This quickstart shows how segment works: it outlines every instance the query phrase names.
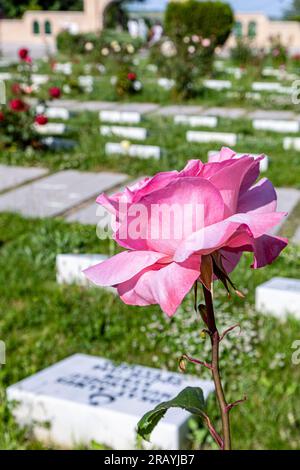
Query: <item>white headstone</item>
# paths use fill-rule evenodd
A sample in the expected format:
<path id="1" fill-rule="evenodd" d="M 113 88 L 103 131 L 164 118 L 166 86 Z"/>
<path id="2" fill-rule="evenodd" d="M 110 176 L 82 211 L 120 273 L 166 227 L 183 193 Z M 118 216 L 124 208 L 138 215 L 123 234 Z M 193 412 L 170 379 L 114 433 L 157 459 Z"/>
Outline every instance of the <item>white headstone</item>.
<path id="1" fill-rule="evenodd" d="M 291 149 L 295 150 L 300 151 L 300 138 L 285 137 L 283 142 L 283 146 L 285 150 L 289 150 Z"/>
<path id="2" fill-rule="evenodd" d="M 294 133 L 299 132 L 300 128 L 299 122 L 298 121 L 288 120 L 276 120 L 260 119 L 257 119 L 253 120 L 253 125 L 254 129 L 259 130 L 267 130 L 277 132 L 290 132 Z"/>
<path id="3" fill-rule="evenodd" d="M 90 267 L 100 263 L 106 260 L 109 257 L 105 255 L 81 254 L 59 254 L 56 258 L 56 279 L 59 284 L 74 284 L 86 286 L 90 286 L 92 285 L 85 276 L 82 271 Z"/>
<path id="4" fill-rule="evenodd" d="M 124 112 L 112 110 L 102 110 L 104 111 L 100 111 L 99 116 L 100 120 L 104 122 L 119 123 L 129 123 L 133 124 L 140 123 L 141 119 L 141 117 L 140 113 L 136 112 Z"/>
<path id="5" fill-rule="evenodd" d="M 145 140 L 147 137 L 147 129 L 139 127 L 135 127 L 115 126 L 101 126 L 100 128 L 100 132 L 102 136 L 111 136 L 113 135 L 124 138 L 136 140 Z"/>
<path id="6" fill-rule="evenodd" d="M 280 83 L 278 82 L 254 82 L 252 85 L 252 89 L 255 91 L 278 91 L 280 88 Z"/>
<path id="7" fill-rule="evenodd" d="M 237 142 L 237 135 L 233 133 L 210 132 L 198 131 L 188 131 L 186 137 L 188 142 L 208 143 L 209 142 L 220 142 L 226 144 L 226 145 L 235 146 Z"/>
<path id="8" fill-rule="evenodd" d="M 11 73 L 5 72 L 1 72 L 0 75 L 0 80 L 6 81 L 7 80 L 12 80 L 13 78 L 13 74 Z"/>
<path id="9" fill-rule="evenodd" d="M 44 442 L 52 442 L 64 448 L 69 448 L 79 445 L 89 446 L 92 441 L 103 444 L 113 449 L 122 450 L 136 449 L 136 426 L 141 417 L 160 403 L 172 399 L 183 389 L 190 386 L 203 388 L 205 399 L 213 389 L 212 382 L 152 368 L 126 364 L 116 365 L 112 362 L 103 358 L 81 354 L 76 354 L 8 388 L 7 393 L 8 400 L 19 403 L 13 410 L 18 424 L 32 426 L 35 437 Z M 188 431 L 187 424 L 190 414 L 180 409 L 170 409 L 152 433 L 151 442 L 152 447 L 168 450 L 179 450 L 184 445 Z"/>
<path id="10" fill-rule="evenodd" d="M 232 87 L 232 83 L 228 80 L 214 80 L 210 79 L 208 80 L 204 80 L 203 85 L 207 88 L 220 91 L 225 89 L 229 89 Z"/>
<path id="11" fill-rule="evenodd" d="M 49 76 L 47 75 L 38 74 L 34 74 L 31 76 L 33 84 L 38 85 L 38 86 L 41 85 L 46 84 L 49 80 Z"/>
<path id="12" fill-rule="evenodd" d="M 70 114 L 69 110 L 65 108 L 53 107 L 49 107 L 45 112 L 46 116 L 50 119 L 58 119 L 67 120 L 70 118 Z"/>
<path id="13" fill-rule="evenodd" d="M 168 91 L 172 89 L 175 85 L 175 81 L 174 80 L 162 77 L 163 78 L 159 78 L 157 82 L 158 86 L 159 86 L 164 89 Z"/>
<path id="14" fill-rule="evenodd" d="M 218 121 L 217 117 L 213 116 L 196 116 L 182 115 L 178 115 L 173 118 L 175 119 L 174 120 L 175 124 L 180 124 L 189 125 L 192 127 L 202 127 L 200 126 L 213 128 L 217 127 Z"/>
<path id="15" fill-rule="evenodd" d="M 263 172 L 267 171 L 268 169 L 269 161 L 269 157 L 266 155 L 265 155 L 263 160 L 260 161 L 260 171 Z M 243 156 L 248 155 L 256 159 L 262 155 L 256 154 L 240 153 L 236 153 L 236 154 L 234 157 L 235 159 L 240 158 Z M 209 151 L 208 153 L 208 157 L 209 159 L 217 154 L 219 154 L 219 151 Z"/>
<path id="16" fill-rule="evenodd" d="M 64 75 L 71 75 L 72 73 L 72 63 L 56 63 L 53 68 L 54 72 L 66 74 Z"/>
<path id="17" fill-rule="evenodd" d="M 105 151 L 107 155 L 114 154 L 127 155 L 131 157 L 136 157 L 144 159 L 152 158 L 159 159 L 161 154 L 161 149 L 157 146 L 143 145 L 139 145 L 131 144 L 127 145 L 116 143 L 107 143 L 105 147 Z"/>
<path id="18" fill-rule="evenodd" d="M 41 125 L 35 124 L 34 127 L 37 133 L 41 134 L 42 135 L 61 135 L 65 133 L 66 129 L 66 125 L 63 123 L 48 123 L 44 125 Z"/>
<path id="19" fill-rule="evenodd" d="M 256 310 L 260 311 L 263 313 L 268 313 L 280 318 L 285 318 L 289 314 L 293 314 L 296 318 L 300 319 L 300 279 L 293 279 L 276 277 L 261 285 L 256 288 Z"/>

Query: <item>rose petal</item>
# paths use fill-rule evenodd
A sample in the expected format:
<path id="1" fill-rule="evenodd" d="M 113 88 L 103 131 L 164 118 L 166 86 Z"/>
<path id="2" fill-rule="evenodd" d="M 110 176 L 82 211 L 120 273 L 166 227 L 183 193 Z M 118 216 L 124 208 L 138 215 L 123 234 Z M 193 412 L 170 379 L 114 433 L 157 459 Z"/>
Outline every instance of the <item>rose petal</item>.
<path id="1" fill-rule="evenodd" d="M 179 306 L 198 278 L 200 273 L 200 257 L 191 258 L 184 263 L 180 264 L 173 262 L 165 266 L 161 266 L 157 264 L 152 267 L 147 269 L 142 273 L 129 281 L 118 286 L 118 292 L 121 298 L 126 304 L 133 305 L 146 305 L 159 304 L 163 311 L 169 316 L 174 315 Z"/>
<path id="2" fill-rule="evenodd" d="M 101 263 L 91 267 L 83 271 L 87 278 L 95 284 L 101 286 L 114 286 L 120 283 L 124 282 L 133 277 L 145 268 L 149 267 L 166 256 L 162 254 L 149 251 L 142 251 L 130 252 L 126 251 L 118 254 L 109 259 L 106 260 Z"/>

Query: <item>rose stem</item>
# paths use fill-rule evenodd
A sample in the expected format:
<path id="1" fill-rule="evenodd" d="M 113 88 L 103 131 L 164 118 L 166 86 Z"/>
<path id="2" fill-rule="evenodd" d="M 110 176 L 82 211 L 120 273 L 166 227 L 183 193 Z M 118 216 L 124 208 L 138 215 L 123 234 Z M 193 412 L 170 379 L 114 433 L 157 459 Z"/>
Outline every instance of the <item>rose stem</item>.
<path id="1" fill-rule="evenodd" d="M 215 390 L 221 414 L 224 445 L 224 450 L 231 450 L 231 438 L 229 414 L 229 409 L 225 397 L 220 375 L 219 364 L 219 352 L 220 336 L 216 325 L 214 311 L 212 295 L 210 291 L 203 285 L 204 296 L 206 305 L 207 315 L 207 324 L 210 335 L 212 347 L 212 374 L 215 386 Z"/>

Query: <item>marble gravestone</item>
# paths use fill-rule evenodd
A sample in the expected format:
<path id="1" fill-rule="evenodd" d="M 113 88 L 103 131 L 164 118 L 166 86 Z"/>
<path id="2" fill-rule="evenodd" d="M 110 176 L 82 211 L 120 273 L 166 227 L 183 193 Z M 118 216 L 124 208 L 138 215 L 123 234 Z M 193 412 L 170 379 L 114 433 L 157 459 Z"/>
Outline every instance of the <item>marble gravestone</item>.
<path id="1" fill-rule="evenodd" d="M 199 386 L 204 390 L 205 399 L 213 389 L 213 383 L 184 375 L 141 366 L 124 364 L 116 365 L 112 362 L 103 358 L 80 354 L 76 354 L 8 388 L 7 393 L 8 400 L 19 403 L 14 409 L 15 418 L 21 426 L 32 425 L 35 437 L 44 442 L 52 442 L 64 448 L 70 448 L 76 445 L 88 445 L 93 441 L 118 450 L 129 450 L 136 448 L 136 426 L 141 417 L 160 403 L 174 398 L 181 390 L 188 386 Z M 180 409 L 170 409 L 153 432 L 151 439 L 151 447 L 169 450 L 176 450 L 183 447 L 187 431 L 187 424 L 190 414 Z"/>
<path id="2" fill-rule="evenodd" d="M 300 319 L 300 279 L 293 279 L 278 277 L 276 277 L 257 287 L 255 295 L 256 297 L 255 301 L 256 309 L 257 310 L 263 313 L 268 313 L 282 319 L 286 318 L 287 314 L 292 314 L 298 319 Z"/>
<path id="3" fill-rule="evenodd" d="M 138 127 L 116 126 L 101 126 L 100 129 L 100 134 L 103 136 L 116 136 L 128 139 L 139 140 L 145 140 L 147 137 L 147 130 L 146 128 Z"/>
<path id="4" fill-rule="evenodd" d="M 213 142 L 220 142 L 230 146 L 235 146 L 237 142 L 237 135 L 233 133 L 214 132 L 196 131 L 188 131 L 186 135 L 186 138 L 188 142 L 206 143 Z"/>
<path id="5" fill-rule="evenodd" d="M 106 255 L 80 254 L 59 254 L 56 258 L 56 278 L 58 284 L 73 284 L 85 286 L 96 286 L 91 283 L 83 273 L 83 270 L 95 265 L 99 264 L 107 259 L 109 257 Z"/>

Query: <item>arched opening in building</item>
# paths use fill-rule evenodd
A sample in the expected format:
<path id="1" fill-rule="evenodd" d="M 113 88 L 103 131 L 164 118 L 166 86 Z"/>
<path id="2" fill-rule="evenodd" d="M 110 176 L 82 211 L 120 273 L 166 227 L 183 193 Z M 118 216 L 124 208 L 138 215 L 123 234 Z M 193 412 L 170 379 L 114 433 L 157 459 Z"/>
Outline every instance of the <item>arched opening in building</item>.
<path id="1" fill-rule="evenodd" d="M 51 35 L 52 33 L 52 28 L 51 24 L 49 20 L 46 20 L 44 26 L 44 30 L 46 35 Z"/>
<path id="2" fill-rule="evenodd" d="M 36 20 L 34 20 L 32 26 L 32 30 L 34 35 L 39 35 L 40 33 L 40 25 L 38 21 Z"/>
<path id="3" fill-rule="evenodd" d="M 241 38 L 243 34 L 243 30 L 242 23 L 239 21 L 237 21 L 234 26 L 234 34 L 237 38 Z"/>
<path id="4" fill-rule="evenodd" d="M 251 38 L 255 38 L 257 34 L 257 25 L 255 21 L 251 21 L 250 23 L 249 21 L 248 30 L 248 37 Z"/>

